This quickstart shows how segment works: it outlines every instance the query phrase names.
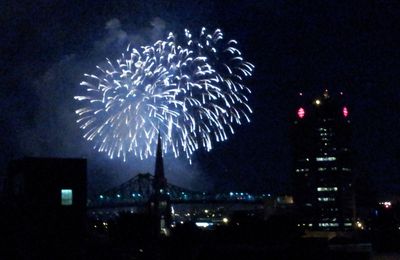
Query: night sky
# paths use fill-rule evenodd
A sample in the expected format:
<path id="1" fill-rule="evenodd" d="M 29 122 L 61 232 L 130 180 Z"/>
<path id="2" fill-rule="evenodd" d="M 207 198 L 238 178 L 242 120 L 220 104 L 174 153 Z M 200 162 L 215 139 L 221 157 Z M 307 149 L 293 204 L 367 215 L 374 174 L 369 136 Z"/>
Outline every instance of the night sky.
<path id="1" fill-rule="evenodd" d="M 297 93 L 301 91 L 311 98 L 328 88 L 331 92 L 343 91 L 347 100 L 353 127 L 353 144 L 356 175 L 368 180 L 371 185 L 381 196 L 400 192 L 399 101 L 400 65 L 400 2 L 396 1 L 263 1 L 99 1 L 5 1 L 0 2 L 0 75 L 1 143 L 0 168 L 4 175 L 9 159 L 30 156 L 83 157 L 89 161 L 89 192 L 93 193 L 127 180 L 140 172 L 153 172 L 153 159 L 142 161 L 134 158 L 125 163 L 109 159 L 103 154 L 97 153 L 82 137 L 82 133 L 76 123 L 75 109 L 79 107 L 73 96 L 79 94 L 83 73 L 95 72 L 95 65 L 104 62 L 106 57 L 116 59 L 129 41 L 136 45 L 151 44 L 171 31 L 181 35 L 185 27 L 196 33 L 204 26 L 211 30 L 222 28 L 226 38 L 237 39 L 245 58 L 256 66 L 254 75 L 246 84 L 253 91 L 249 103 L 253 109 L 252 122 L 236 129 L 236 134 L 223 143 L 218 143 L 210 153 L 199 152 L 194 155 L 192 166 L 184 159 L 165 158 L 166 175 L 170 182 L 197 190 L 236 191 L 290 193 L 291 150 L 289 132 L 296 110 Z"/>

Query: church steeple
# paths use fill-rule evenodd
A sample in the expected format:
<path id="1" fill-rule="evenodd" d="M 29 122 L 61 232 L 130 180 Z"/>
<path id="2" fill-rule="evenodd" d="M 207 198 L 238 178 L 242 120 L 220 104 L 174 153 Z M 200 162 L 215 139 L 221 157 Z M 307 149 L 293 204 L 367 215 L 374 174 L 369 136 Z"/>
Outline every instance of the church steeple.
<path id="1" fill-rule="evenodd" d="M 164 173 L 164 169 L 162 151 L 162 141 L 159 133 L 158 138 L 158 140 L 156 154 L 156 160 L 154 178 L 154 189 L 156 193 L 157 194 L 162 193 L 162 189 L 164 192 L 167 184 L 166 179 Z"/>
<path id="2" fill-rule="evenodd" d="M 164 170 L 162 152 L 162 140 L 159 132 L 158 137 L 156 155 L 156 159 L 154 176 L 153 185 L 154 192 L 150 200 L 150 214 L 156 219 L 156 223 L 155 227 L 157 232 L 165 235 L 169 235 L 169 230 L 172 222 L 171 205 L 169 194 L 167 191 L 167 181 L 164 174 Z"/>

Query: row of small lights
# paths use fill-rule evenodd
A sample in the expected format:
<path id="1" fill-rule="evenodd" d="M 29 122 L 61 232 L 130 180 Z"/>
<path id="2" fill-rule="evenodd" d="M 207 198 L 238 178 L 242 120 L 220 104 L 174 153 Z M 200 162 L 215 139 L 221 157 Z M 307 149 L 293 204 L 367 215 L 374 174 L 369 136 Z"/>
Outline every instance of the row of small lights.
<path id="1" fill-rule="evenodd" d="M 247 193 L 239 192 L 231 192 L 228 194 L 232 197 L 233 196 L 247 196 L 249 199 L 254 197 L 254 196 Z M 132 193 L 132 197 L 141 197 L 143 196 L 139 193 L 135 194 L 136 193 Z M 270 194 L 263 194 L 260 196 L 265 197 L 269 197 L 272 195 Z M 184 193 L 186 192 L 181 192 L 181 195 L 186 198 L 188 195 Z M 99 195 L 100 200 L 105 198 L 104 195 Z M 120 194 L 116 194 L 117 199 L 118 198 L 121 198 L 121 196 Z M 169 194 L 171 193 L 167 192 L 168 195 L 171 195 Z M 205 195 L 205 193 L 202 194 Z"/>
<path id="2" fill-rule="evenodd" d="M 229 195 L 232 196 L 249 196 L 253 197 L 255 196 L 248 194 L 250 193 L 236 192 L 230 192 Z M 263 194 L 260 196 L 265 197 L 269 197 L 272 195 L 268 193 L 269 194 Z"/>
<path id="3" fill-rule="evenodd" d="M 135 194 L 136 193 L 132 193 L 132 197 L 141 197 L 143 196 L 139 193 Z M 99 195 L 100 200 L 101 199 L 104 199 L 104 196 L 103 195 Z M 117 198 L 121 198 L 121 195 L 119 194 L 116 195 Z"/>
<path id="4" fill-rule="evenodd" d="M 335 223 L 319 223 L 317 224 L 321 227 L 335 227 L 339 226 L 339 223 L 333 222 Z M 364 224 L 360 221 L 356 221 L 355 226 L 358 229 L 363 230 L 365 229 Z M 298 227 L 302 227 L 300 226 L 306 227 L 304 226 L 312 227 L 313 225 L 312 223 L 306 224 L 307 223 L 303 223 L 301 224 L 297 224 Z M 344 223 L 346 227 L 347 226 L 352 226 L 352 224 L 350 223 Z M 346 225 L 346 224 L 350 224 L 351 225 Z"/>

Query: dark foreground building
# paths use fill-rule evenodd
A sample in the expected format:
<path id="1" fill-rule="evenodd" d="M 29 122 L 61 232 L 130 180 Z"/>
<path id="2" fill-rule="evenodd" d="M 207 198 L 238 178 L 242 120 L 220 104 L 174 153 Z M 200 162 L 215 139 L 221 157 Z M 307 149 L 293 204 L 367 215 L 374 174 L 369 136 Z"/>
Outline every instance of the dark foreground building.
<path id="1" fill-rule="evenodd" d="M 298 108 L 292 131 L 292 138 L 294 150 L 294 200 L 300 213 L 299 226 L 309 230 L 332 231 L 344 231 L 353 229 L 353 211 L 354 205 L 353 201 L 351 155 L 349 146 L 351 137 L 349 111 L 340 94 L 335 97 L 331 97 L 326 90 L 323 95 L 309 102 L 301 103 Z"/>
<path id="2" fill-rule="evenodd" d="M 23 257 L 53 257 L 58 259 L 64 257 L 79 257 L 86 228 L 86 172 L 87 164 L 85 159 L 36 158 L 26 158 L 12 161 L 9 167 L 9 173 L 6 186 L 7 211 L 10 217 L 11 228 L 9 232 L 12 239 L 9 242 L 14 252 L 8 252 Z"/>

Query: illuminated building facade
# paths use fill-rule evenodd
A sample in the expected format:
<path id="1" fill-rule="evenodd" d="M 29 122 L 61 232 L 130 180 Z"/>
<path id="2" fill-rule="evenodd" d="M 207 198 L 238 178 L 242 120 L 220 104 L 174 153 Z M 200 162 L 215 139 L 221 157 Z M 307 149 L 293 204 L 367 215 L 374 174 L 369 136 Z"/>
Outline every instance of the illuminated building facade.
<path id="1" fill-rule="evenodd" d="M 342 92 L 336 97 L 331 97 L 326 90 L 323 95 L 308 103 L 303 103 L 297 107 L 296 116 L 293 127 L 292 136 L 294 159 L 294 201 L 299 211 L 300 215 L 298 226 L 308 230 L 337 231 L 351 230 L 353 226 L 353 214 L 354 204 L 352 186 L 352 170 L 351 155 L 349 146 L 351 137 L 349 111 L 342 99 Z"/>

